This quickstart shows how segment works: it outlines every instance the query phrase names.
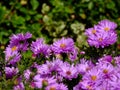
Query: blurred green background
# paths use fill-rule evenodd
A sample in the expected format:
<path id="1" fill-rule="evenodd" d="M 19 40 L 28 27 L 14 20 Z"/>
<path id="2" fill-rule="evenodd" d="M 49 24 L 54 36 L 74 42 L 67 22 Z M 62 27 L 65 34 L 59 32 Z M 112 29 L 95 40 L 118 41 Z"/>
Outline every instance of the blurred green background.
<path id="1" fill-rule="evenodd" d="M 87 28 L 91 27 L 99 21 L 103 19 L 109 19 L 116 22 L 118 25 L 117 32 L 120 33 L 119 28 L 120 30 L 120 0 L 1 0 L 0 3 L 0 42 L 1 48 L 4 48 L 9 42 L 9 36 L 11 36 L 14 32 L 14 34 L 23 32 L 23 33 L 27 32 L 31 32 L 33 35 L 33 39 L 40 38 L 38 37 L 43 37 L 46 41 L 48 43 L 52 43 L 55 39 L 63 37 L 63 36 L 68 37 L 72 37 L 76 43 L 78 47 L 82 47 L 83 45 L 87 45 L 86 38 L 84 35 L 85 28 Z M 116 42 L 119 43 L 119 42 L 120 41 Z"/>

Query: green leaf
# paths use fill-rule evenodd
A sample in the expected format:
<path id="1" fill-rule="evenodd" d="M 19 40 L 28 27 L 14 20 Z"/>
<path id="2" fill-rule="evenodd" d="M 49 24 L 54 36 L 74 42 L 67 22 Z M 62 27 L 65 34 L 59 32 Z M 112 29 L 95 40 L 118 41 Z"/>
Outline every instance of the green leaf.
<path id="1" fill-rule="evenodd" d="M 108 9 L 112 9 L 113 10 L 115 6 L 115 4 L 112 0 L 111 2 L 108 2 L 106 6 L 107 6 Z"/>
<path id="2" fill-rule="evenodd" d="M 32 6 L 32 9 L 35 10 L 38 8 L 39 4 L 40 3 L 36 0 L 31 0 L 30 2 Z"/>
<path id="3" fill-rule="evenodd" d="M 45 2 L 42 6 L 42 8 L 41 12 L 43 13 L 47 13 L 50 9 L 50 8 Z"/>
<path id="4" fill-rule="evenodd" d="M 93 6 L 93 2 L 90 2 L 88 5 L 88 9 L 91 10 L 92 10 Z"/>
<path id="5" fill-rule="evenodd" d="M 12 21 L 10 21 L 14 24 L 12 25 L 20 25 L 25 23 L 25 19 L 21 16 L 18 16 L 16 15 L 12 17 Z"/>
<path id="6" fill-rule="evenodd" d="M 7 12 L 6 11 L 6 7 L 1 7 L 1 4 L 0 7 L 0 19 L 1 21 Z"/>

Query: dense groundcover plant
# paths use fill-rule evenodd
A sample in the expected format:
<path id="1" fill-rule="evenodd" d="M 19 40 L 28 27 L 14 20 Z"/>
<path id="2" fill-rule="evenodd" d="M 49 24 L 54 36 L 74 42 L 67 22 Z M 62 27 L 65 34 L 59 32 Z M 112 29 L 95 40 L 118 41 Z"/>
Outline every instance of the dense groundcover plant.
<path id="1" fill-rule="evenodd" d="M 80 50 L 75 44 L 73 39 L 69 37 L 63 37 L 55 41 L 51 44 L 47 44 L 43 38 L 36 38 L 38 39 L 32 41 L 32 34 L 28 32 L 24 34 L 23 33 L 15 34 L 17 35 L 13 34 L 10 38 L 10 41 L 4 52 L 5 56 L 5 61 L 1 67 L 2 69 L 0 72 L 0 85 L 1 85 L 0 89 L 5 90 L 120 90 L 120 56 L 116 56 L 108 55 L 106 54 L 101 57 L 99 57 L 96 59 L 90 58 L 89 60 L 84 57 L 79 57 L 84 54 L 85 55 L 84 51 L 79 52 Z M 103 20 L 99 22 L 98 23 L 98 24 L 91 28 L 86 29 L 85 34 L 88 38 L 88 43 L 90 47 L 94 47 L 97 49 L 101 48 L 103 49 L 117 42 L 117 32 L 114 30 L 118 27 L 116 23 L 109 20 Z"/>

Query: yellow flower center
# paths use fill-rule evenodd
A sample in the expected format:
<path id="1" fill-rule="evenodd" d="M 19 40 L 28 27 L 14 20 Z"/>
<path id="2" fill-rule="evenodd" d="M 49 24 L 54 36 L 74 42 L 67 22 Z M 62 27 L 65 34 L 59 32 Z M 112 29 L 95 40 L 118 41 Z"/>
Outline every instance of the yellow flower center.
<path id="1" fill-rule="evenodd" d="M 97 78 L 97 76 L 93 75 L 92 77 L 91 75 L 91 78 L 94 82 Z"/>
<path id="2" fill-rule="evenodd" d="M 56 90 L 56 88 L 54 87 L 50 87 L 50 90 Z"/>
<path id="3" fill-rule="evenodd" d="M 107 27 L 104 28 L 105 31 L 109 31 L 110 29 Z"/>
<path id="4" fill-rule="evenodd" d="M 93 29 L 92 32 L 92 34 L 95 34 L 96 32 L 97 31 Z"/>
<path id="5" fill-rule="evenodd" d="M 66 46 L 64 43 L 60 45 L 61 48 L 65 48 Z"/>
<path id="6" fill-rule="evenodd" d="M 18 49 L 16 48 L 18 47 L 14 46 L 11 48 L 13 52 L 14 51 Z"/>
<path id="7" fill-rule="evenodd" d="M 105 69 L 104 68 L 103 73 L 107 74 L 105 73 L 108 73 L 108 71 L 109 70 Z"/>

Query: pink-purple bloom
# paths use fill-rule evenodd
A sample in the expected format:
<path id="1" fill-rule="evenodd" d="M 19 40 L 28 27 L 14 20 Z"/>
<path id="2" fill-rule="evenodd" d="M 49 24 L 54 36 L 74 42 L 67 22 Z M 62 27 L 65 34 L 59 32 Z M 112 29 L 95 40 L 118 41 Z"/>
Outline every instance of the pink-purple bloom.
<path id="1" fill-rule="evenodd" d="M 56 54 L 67 54 L 70 60 L 73 61 L 77 59 L 78 50 L 76 48 L 74 44 L 74 42 L 72 38 L 67 38 L 63 37 L 63 38 L 56 41 L 55 41 L 51 47 L 51 48 L 55 55 Z"/>
<path id="2" fill-rule="evenodd" d="M 28 32 L 24 34 L 22 33 L 14 35 L 16 34 L 13 34 L 10 38 L 10 47 L 12 48 L 13 47 L 17 47 L 19 49 L 17 50 L 26 51 L 27 50 L 29 45 L 28 40 L 29 39 L 32 37 L 32 34 L 31 34 Z"/>
<path id="3" fill-rule="evenodd" d="M 87 40 L 90 46 L 95 46 L 97 48 L 102 47 L 103 49 L 106 45 L 107 46 L 114 44 L 117 40 L 117 35 L 115 30 L 117 26 L 117 24 L 108 20 L 104 20 L 100 21 L 98 25 L 96 25 L 92 28 L 90 28 L 86 29 L 85 35 L 86 34 L 88 38 L 88 40 Z"/>
<path id="4" fill-rule="evenodd" d="M 38 74 L 36 75 L 35 75 L 33 79 L 34 81 L 33 82 L 36 88 L 42 88 L 43 86 L 47 86 L 53 84 L 57 83 L 56 82 L 56 79 L 53 77 L 42 77 L 42 76 Z"/>
<path id="5" fill-rule="evenodd" d="M 67 86 L 65 86 L 65 85 L 61 83 L 61 84 L 56 83 L 54 84 L 49 85 L 44 89 L 47 90 L 68 90 Z"/>
<path id="6" fill-rule="evenodd" d="M 31 79 L 30 78 L 30 76 L 32 72 L 28 69 L 24 71 L 24 78 L 27 80 Z"/>
<path id="7" fill-rule="evenodd" d="M 69 38 L 62 38 L 62 39 L 55 41 L 52 46 L 52 51 L 53 49 L 54 53 L 60 54 L 58 53 L 68 53 L 73 51 L 74 49 L 74 43 L 73 39 Z"/>
<path id="8" fill-rule="evenodd" d="M 42 54 L 45 56 L 49 56 L 49 55 L 51 51 L 50 52 L 50 47 L 46 44 L 44 42 L 42 38 L 37 39 L 35 42 L 32 42 L 31 47 L 31 49 L 35 55 Z"/>
<path id="9" fill-rule="evenodd" d="M 18 83 L 20 84 L 14 86 L 13 90 L 25 90 L 25 88 L 23 82 Z"/>
<path id="10" fill-rule="evenodd" d="M 5 71 L 6 77 L 8 79 L 14 78 L 12 77 L 14 76 L 19 72 L 18 68 L 12 67 L 5 67 Z"/>
<path id="11" fill-rule="evenodd" d="M 116 23 L 106 19 L 105 20 L 101 20 L 99 23 L 98 29 L 100 30 L 107 31 L 113 31 L 117 28 L 117 24 Z"/>
<path id="12" fill-rule="evenodd" d="M 5 54 L 5 63 L 0 62 L 0 66 L 1 64 L 5 67 L 0 68 L 0 77 L 4 76 L 5 74 L 6 83 L 10 81 L 14 80 L 13 85 L 14 83 L 13 90 L 24 90 L 30 88 L 34 89 L 49 90 L 69 90 L 67 89 L 76 90 L 103 90 L 101 89 L 108 90 L 120 90 L 120 56 L 116 57 L 111 57 L 113 56 L 112 54 L 108 55 L 104 54 L 103 57 L 98 58 L 96 61 L 91 58 L 90 60 L 86 60 L 85 58 L 80 59 L 80 57 L 78 57 L 78 53 L 79 50 L 75 46 L 74 42 L 72 38 L 67 38 L 63 37 L 63 38 L 56 41 L 51 45 L 44 44 L 44 39 L 40 38 L 35 41 L 33 41 L 30 47 L 31 51 L 26 51 L 27 55 L 31 55 L 33 51 L 33 58 L 31 59 L 26 59 L 26 57 L 20 57 L 26 52 L 22 53 L 22 51 L 28 50 L 29 46 L 28 40 L 32 35 L 29 33 L 24 34 L 20 33 L 22 34 L 13 35 L 10 39 L 11 39 L 10 43 L 4 52 Z M 115 29 L 117 28 L 117 24 L 108 20 L 103 20 L 98 23 L 98 25 L 94 25 L 94 27 L 86 29 L 86 34 L 88 37 L 88 42 L 90 46 L 94 46 L 97 48 L 103 48 L 107 46 L 111 45 L 115 43 L 117 39 L 117 35 Z M 85 51 L 81 51 L 79 54 L 85 54 Z M 19 62 L 22 58 L 24 60 L 20 62 Z M 87 55 L 88 52 L 86 50 L 86 55 Z M 44 55 L 43 56 L 45 57 L 38 57 L 40 56 Z M 83 49 L 87 50 L 88 49 L 84 48 Z M 91 61 L 95 61 L 94 63 Z M 38 60 L 40 59 L 41 61 Z M 27 64 L 29 65 L 24 65 Z"/>
<path id="13" fill-rule="evenodd" d="M 14 65 L 18 62 L 20 61 L 21 57 L 20 53 L 17 51 L 17 47 L 10 48 L 9 46 L 8 46 L 5 51 L 5 59 L 7 64 L 11 64 Z"/>
<path id="14" fill-rule="evenodd" d="M 60 67 L 61 69 L 60 73 L 59 71 L 58 73 L 66 79 L 71 80 L 74 78 L 77 78 L 78 73 L 76 67 L 74 65 L 70 65 L 67 63 L 65 63 Z"/>
<path id="15" fill-rule="evenodd" d="M 83 75 L 87 72 L 93 67 L 94 67 L 94 66 L 91 61 L 88 61 L 83 58 L 84 59 L 81 59 L 79 64 L 76 65 L 76 68 L 79 74 Z"/>

